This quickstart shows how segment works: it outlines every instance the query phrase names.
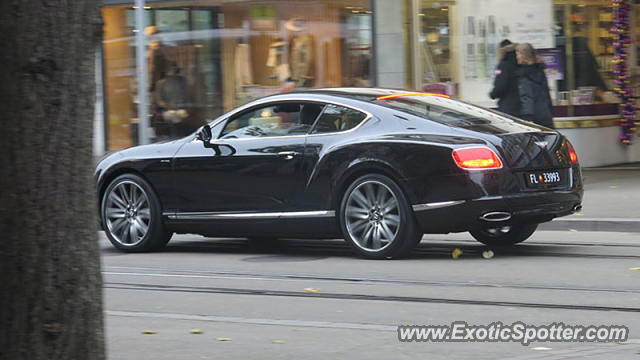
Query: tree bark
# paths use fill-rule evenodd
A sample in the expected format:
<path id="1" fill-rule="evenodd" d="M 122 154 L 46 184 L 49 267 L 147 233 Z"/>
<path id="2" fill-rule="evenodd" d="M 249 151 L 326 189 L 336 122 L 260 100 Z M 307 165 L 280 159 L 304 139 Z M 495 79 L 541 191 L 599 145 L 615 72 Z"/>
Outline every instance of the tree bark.
<path id="1" fill-rule="evenodd" d="M 99 0 L 3 0 L 0 5 L 0 167 L 0 315 L 0 359 L 104 359 L 102 289 L 97 231 L 95 192 L 92 177 L 92 126 L 95 92 L 94 63 L 96 49 L 100 41 L 102 28 Z"/>

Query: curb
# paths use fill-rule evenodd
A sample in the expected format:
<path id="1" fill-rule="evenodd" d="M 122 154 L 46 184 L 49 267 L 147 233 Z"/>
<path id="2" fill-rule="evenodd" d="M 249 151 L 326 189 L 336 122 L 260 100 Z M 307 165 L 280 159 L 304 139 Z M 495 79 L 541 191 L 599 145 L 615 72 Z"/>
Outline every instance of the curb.
<path id="1" fill-rule="evenodd" d="M 550 222 L 543 223 L 539 225 L 539 230 L 563 230 L 592 231 L 615 232 L 636 232 L 640 233 L 640 218 L 557 218 Z"/>

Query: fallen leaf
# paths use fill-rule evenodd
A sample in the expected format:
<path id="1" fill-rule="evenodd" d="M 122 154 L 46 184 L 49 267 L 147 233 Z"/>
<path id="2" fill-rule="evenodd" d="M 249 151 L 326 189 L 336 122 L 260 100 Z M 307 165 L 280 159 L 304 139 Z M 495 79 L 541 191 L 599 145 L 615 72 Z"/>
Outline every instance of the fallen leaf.
<path id="1" fill-rule="evenodd" d="M 147 335 L 157 334 L 158 332 L 154 330 L 144 330 L 140 333 Z"/>
<path id="2" fill-rule="evenodd" d="M 582 216 L 585 214 L 581 213 L 577 212 L 579 213 L 574 213 L 574 216 Z"/>
<path id="3" fill-rule="evenodd" d="M 494 252 L 491 250 L 486 250 L 488 251 L 483 251 L 482 256 L 485 259 L 490 259 L 494 257 Z"/>
<path id="4" fill-rule="evenodd" d="M 311 288 L 305 288 L 304 291 L 312 293 L 318 293 L 320 290 L 321 289 Z"/>
<path id="5" fill-rule="evenodd" d="M 275 339 L 271 341 L 273 342 L 271 343 L 276 344 L 282 344 L 286 343 L 282 340 Z"/>
<path id="6" fill-rule="evenodd" d="M 456 248 L 452 251 L 451 257 L 452 256 L 453 259 L 458 259 L 463 253 L 462 249 Z"/>
<path id="7" fill-rule="evenodd" d="M 203 333 L 202 330 L 198 329 L 191 329 L 190 332 L 192 334 L 201 334 Z"/>
<path id="8" fill-rule="evenodd" d="M 215 339 L 218 341 L 230 341 L 233 339 L 231 338 L 223 337 L 219 337 Z"/>
<path id="9" fill-rule="evenodd" d="M 640 270 L 640 267 L 631 267 L 633 268 L 629 268 L 629 270 Z"/>

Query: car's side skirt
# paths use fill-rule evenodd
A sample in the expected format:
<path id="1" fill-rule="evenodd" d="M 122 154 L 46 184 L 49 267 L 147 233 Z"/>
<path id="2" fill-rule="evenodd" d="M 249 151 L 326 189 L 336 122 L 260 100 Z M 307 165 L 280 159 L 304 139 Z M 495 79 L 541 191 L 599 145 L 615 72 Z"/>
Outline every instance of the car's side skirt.
<path id="1" fill-rule="evenodd" d="M 201 220 L 244 219 L 283 219 L 288 218 L 292 219 L 297 218 L 314 218 L 335 217 L 335 211 L 331 210 L 321 210 L 319 211 L 280 212 L 265 212 L 261 213 L 253 212 L 193 212 L 171 213 L 163 213 L 163 216 L 165 216 L 172 220 Z"/>
<path id="2" fill-rule="evenodd" d="M 450 201 L 438 202 L 412 205 L 413 210 L 416 211 L 420 211 L 441 208 L 461 204 L 465 202 L 464 200 L 459 200 L 457 201 Z"/>

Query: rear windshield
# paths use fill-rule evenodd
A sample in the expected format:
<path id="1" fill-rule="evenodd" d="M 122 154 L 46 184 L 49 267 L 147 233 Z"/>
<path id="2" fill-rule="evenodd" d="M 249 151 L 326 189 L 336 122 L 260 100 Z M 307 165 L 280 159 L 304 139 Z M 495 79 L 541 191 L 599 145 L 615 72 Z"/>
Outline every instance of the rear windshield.
<path id="1" fill-rule="evenodd" d="M 536 131 L 542 128 L 532 123 L 527 122 L 496 111 L 491 110 L 467 103 L 446 98 L 424 95 L 413 95 L 411 96 L 403 96 L 390 99 L 376 101 L 377 104 L 447 125 L 478 131 L 494 133 L 499 134 L 504 133 Z"/>

